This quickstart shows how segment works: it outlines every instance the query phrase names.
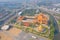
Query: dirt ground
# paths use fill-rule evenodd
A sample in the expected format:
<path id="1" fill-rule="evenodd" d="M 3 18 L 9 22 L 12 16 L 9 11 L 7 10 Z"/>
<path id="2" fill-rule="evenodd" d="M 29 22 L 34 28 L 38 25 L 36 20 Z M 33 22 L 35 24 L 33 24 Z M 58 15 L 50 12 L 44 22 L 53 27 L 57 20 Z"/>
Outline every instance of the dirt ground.
<path id="1" fill-rule="evenodd" d="M 14 40 L 14 36 L 18 36 L 18 35 L 21 31 L 21 30 L 16 28 L 12 28 L 8 31 L 1 31 L 0 34 L 0 40 Z"/>

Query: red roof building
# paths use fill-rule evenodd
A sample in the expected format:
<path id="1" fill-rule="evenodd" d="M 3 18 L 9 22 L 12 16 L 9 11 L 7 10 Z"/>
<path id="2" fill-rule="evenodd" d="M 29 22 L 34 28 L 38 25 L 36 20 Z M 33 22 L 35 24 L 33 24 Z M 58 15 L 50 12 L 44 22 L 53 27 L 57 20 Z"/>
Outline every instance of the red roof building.
<path id="1" fill-rule="evenodd" d="M 23 22 L 24 26 L 29 26 L 31 24 L 28 22 Z"/>

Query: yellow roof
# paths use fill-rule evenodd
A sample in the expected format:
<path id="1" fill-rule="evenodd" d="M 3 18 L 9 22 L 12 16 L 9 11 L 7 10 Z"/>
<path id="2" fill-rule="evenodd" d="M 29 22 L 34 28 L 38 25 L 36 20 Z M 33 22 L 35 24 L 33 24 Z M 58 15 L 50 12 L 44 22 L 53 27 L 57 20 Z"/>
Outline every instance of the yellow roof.
<path id="1" fill-rule="evenodd" d="M 42 26 L 41 24 L 38 28 L 38 31 L 42 31 Z"/>

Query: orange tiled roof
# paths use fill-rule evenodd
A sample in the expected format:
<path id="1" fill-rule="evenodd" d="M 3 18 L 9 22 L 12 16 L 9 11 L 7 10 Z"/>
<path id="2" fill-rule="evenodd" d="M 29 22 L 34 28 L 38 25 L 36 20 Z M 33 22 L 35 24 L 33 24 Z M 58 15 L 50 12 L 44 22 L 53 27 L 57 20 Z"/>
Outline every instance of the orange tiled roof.
<path id="1" fill-rule="evenodd" d="M 42 23 L 47 24 L 48 17 L 47 19 L 46 15 L 42 14 L 39 14 L 37 17 L 38 22 L 44 24 Z"/>
<path id="2" fill-rule="evenodd" d="M 29 22 L 23 22 L 24 26 L 29 26 L 30 25 Z"/>
<path id="3" fill-rule="evenodd" d="M 19 17 L 18 18 L 19 22 L 20 21 L 24 19 L 24 18 L 25 17 L 21 16 Z"/>

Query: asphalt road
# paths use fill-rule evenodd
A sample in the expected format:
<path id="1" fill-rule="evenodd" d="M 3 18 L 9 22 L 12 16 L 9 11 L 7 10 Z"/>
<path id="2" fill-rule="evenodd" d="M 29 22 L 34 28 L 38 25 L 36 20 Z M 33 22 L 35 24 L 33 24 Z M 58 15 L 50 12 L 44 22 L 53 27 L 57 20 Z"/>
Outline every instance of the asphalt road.
<path id="1" fill-rule="evenodd" d="M 60 33 L 58 33 L 55 37 L 54 35 L 54 40 L 60 40 Z"/>
<path id="2" fill-rule="evenodd" d="M 15 39 L 16 40 L 32 40 L 30 39 L 37 40 L 49 40 L 47 38 L 41 37 L 38 36 L 31 33 L 27 33 L 22 31 L 17 38 L 16 36 Z M 37 37 L 36 38 L 36 39 L 32 37 L 33 36 Z"/>

